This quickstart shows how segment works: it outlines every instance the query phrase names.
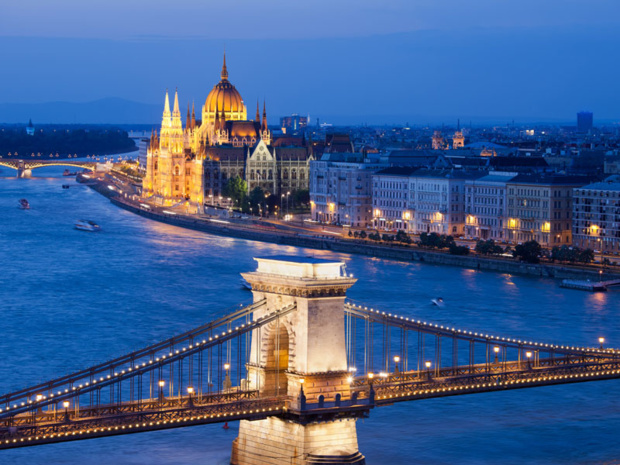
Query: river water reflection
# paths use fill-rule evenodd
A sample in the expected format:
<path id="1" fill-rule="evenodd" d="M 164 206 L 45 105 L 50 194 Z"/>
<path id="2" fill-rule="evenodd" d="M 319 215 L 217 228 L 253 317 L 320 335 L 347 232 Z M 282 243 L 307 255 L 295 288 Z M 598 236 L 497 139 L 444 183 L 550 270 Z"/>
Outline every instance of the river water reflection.
<path id="1" fill-rule="evenodd" d="M 250 294 L 239 287 L 239 273 L 256 268 L 252 257 L 276 254 L 302 254 L 347 260 L 347 269 L 360 280 L 349 292 L 349 297 L 373 307 L 442 324 L 538 341 L 594 345 L 601 334 L 612 345 L 620 348 L 620 296 L 617 290 L 602 295 L 562 289 L 552 280 L 327 253 L 206 235 L 152 222 L 118 209 L 93 191 L 61 177 L 62 168 L 35 169 L 33 179 L 15 179 L 7 168 L 0 175 L 0 213 L 0 298 L 2 313 L 0 392 L 5 392 L 91 365 L 209 321 L 232 306 L 250 301 Z M 587 463 L 619 463 L 620 380 L 429 400 L 378 409 L 358 425 L 360 448 L 368 464 Z M 163 464 L 228 464 L 231 443 L 236 434 L 236 424 L 226 431 L 213 425 L 0 452 L 1 464 Z M 75 219 L 92 219 L 105 229 L 98 235 L 73 230 Z M 32 207 L 28 212 L 17 209 L 17 199 L 27 197 Z M 440 309 L 430 305 L 430 300 L 441 295 L 447 305 Z M 68 181 L 71 189 L 60 189 Z"/>

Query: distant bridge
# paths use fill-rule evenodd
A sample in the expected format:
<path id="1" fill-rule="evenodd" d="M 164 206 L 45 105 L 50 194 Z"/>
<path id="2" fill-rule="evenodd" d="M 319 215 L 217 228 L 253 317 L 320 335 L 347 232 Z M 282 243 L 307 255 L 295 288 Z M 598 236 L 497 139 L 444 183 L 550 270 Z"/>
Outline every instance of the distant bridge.
<path id="1" fill-rule="evenodd" d="M 29 177 L 32 169 L 51 166 L 62 166 L 79 168 L 94 171 L 97 165 L 98 164 L 95 162 L 61 160 L 35 160 L 31 161 L 19 159 L 0 159 L 0 166 L 4 166 L 9 168 L 16 169 L 18 177 Z"/>
<path id="2" fill-rule="evenodd" d="M 599 347 L 577 347 L 516 339 L 443 326 L 373 309 L 345 300 L 345 290 L 356 282 L 353 278 L 326 273 L 326 266 L 343 264 L 313 259 L 287 261 L 280 259 L 259 259 L 259 271 L 243 275 L 253 287 L 254 302 L 202 326 L 128 354 L 84 370 L 0 396 L 0 449 L 12 448 L 150 431 L 202 424 L 242 420 L 230 463 L 237 465 L 259 462 L 264 453 L 251 439 L 257 435 L 264 438 L 265 451 L 277 446 L 288 464 L 337 463 L 319 460 L 332 455 L 313 455 L 320 447 L 307 438 L 319 437 L 322 452 L 331 440 L 335 451 L 349 450 L 346 463 L 363 464 L 364 459 L 357 449 L 355 419 L 367 417 L 373 408 L 405 401 L 620 378 L 620 350 Z M 310 278 L 303 265 L 324 266 Z M 298 434 L 306 434 L 305 451 L 298 450 Z M 290 446 L 281 437 L 295 437 Z M 278 434 L 269 435 L 271 428 L 277 428 Z"/>

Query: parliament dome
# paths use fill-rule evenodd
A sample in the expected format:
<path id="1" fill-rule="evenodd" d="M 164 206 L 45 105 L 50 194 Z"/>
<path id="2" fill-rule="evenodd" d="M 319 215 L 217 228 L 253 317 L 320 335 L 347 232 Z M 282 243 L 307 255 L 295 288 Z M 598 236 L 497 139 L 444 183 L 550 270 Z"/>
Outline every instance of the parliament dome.
<path id="1" fill-rule="evenodd" d="M 234 86 L 228 80 L 228 73 L 226 65 L 226 58 L 224 54 L 224 60 L 222 69 L 220 82 L 216 84 L 207 97 L 205 103 L 203 110 L 203 121 L 215 121 L 216 112 L 219 112 L 220 118 L 224 112 L 226 120 L 246 120 L 246 109 L 241 96 Z"/>

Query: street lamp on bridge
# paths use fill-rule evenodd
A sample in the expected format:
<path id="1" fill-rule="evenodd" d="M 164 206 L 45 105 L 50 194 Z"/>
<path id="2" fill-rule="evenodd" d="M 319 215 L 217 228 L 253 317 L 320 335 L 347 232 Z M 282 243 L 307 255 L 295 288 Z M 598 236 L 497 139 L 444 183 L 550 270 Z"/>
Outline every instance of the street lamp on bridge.
<path id="1" fill-rule="evenodd" d="M 532 367 L 531 365 L 531 361 L 532 355 L 533 355 L 531 351 L 528 351 L 525 353 L 527 361 L 527 367 L 529 371 Z"/>
<path id="2" fill-rule="evenodd" d="M 159 401 L 162 402 L 164 401 L 164 394 L 163 389 L 165 385 L 165 381 L 163 380 L 159 380 L 158 384 L 160 389 L 159 390 Z"/>
<path id="3" fill-rule="evenodd" d="M 499 364 L 499 362 L 498 355 L 500 351 L 500 347 L 498 346 L 494 346 L 493 349 L 495 355 L 494 362 L 495 364 Z"/>
<path id="4" fill-rule="evenodd" d="M 190 386 L 190 387 L 187 388 L 188 396 L 189 396 L 188 401 L 188 405 L 191 407 L 193 407 L 193 400 L 192 396 L 194 392 L 194 388 Z"/>
<path id="5" fill-rule="evenodd" d="M 600 337 L 599 336 L 598 341 L 600 345 L 600 349 L 603 349 L 604 347 L 605 339 L 604 337 Z"/>
<path id="6" fill-rule="evenodd" d="M 431 361 L 426 361 L 425 364 L 427 371 L 427 375 L 429 381 L 431 378 L 431 372 L 430 370 L 432 365 Z"/>
<path id="7" fill-rule="evenodd" d="M 63 406 L 65 410 L 65 422 L 69 422 L 69 416 L 68 409 L 70 405 L 70 402 L 68 401 L 63 401 Z"/>
<path id="8" fill-rule="evenodd" d="M 400 361 L 400 356 L 397 355 L 393 357 L 395 364 L 395 370 L 394 372 L 397 376 L 399 373 L 399 367 L 398 365 Z"/>
<path id="9" fill-rule="evenodd" d="M 227 392 L 231 389 L 232 385 L 231 380 L 229 374 L 230 366 L 229 362 L 224 364 L 225 373 L 225 377 L 223 387 L 225 392 Z"/>

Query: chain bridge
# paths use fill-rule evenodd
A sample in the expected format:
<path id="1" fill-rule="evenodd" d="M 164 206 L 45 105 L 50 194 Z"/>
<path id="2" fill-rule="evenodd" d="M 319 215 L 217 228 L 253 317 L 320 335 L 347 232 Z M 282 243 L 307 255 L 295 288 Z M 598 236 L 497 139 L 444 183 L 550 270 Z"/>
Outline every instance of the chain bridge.
<path id="1" fill-rule="evenodd" d="M 371 416 L 372 409 L 391 404 L 432 398 L 620 378 L 620 350 L 604 347 L 604 339 L 596 347 L 581 347 L 505 337 L 486 332 L 443 326 L 371 308 L 346 299 L 346 290 L 357 281 L 343 272 L 343 263 L 309 258 L 275 257 L 257 259 L 258 270 L 242 275 L 252 285 L 253 303 L 234 309 L 217 320 L 136 351 L 86 369 L 0 396 L 0 449 L 21 447 L 240 420 L 239 436 L 233 443 L 231 464 L 271 464 L 366 463 L 357 446 L 356 419 Z"/>
<path id="2" fill-rule="evenodd" d="M 96 168 L 97 163 L 95 162 L 61 160 L 34 160 L 30 161 L 21 159 L 0 159 L 0 166 L 4 166 L 9 168 L 16 169 L 18 177 L 29 177 L 33 169 L 50 166 L 62 166 L 79 168 L 94 171 Z"/>

